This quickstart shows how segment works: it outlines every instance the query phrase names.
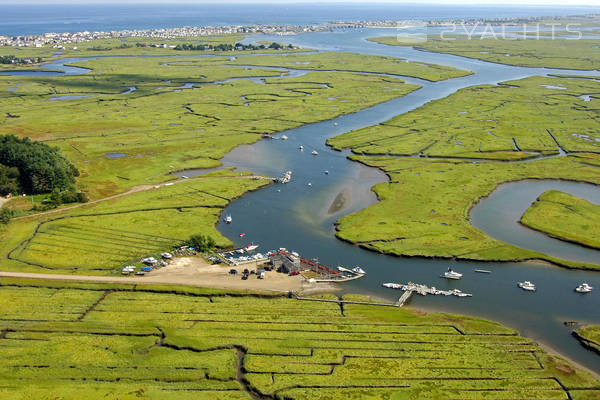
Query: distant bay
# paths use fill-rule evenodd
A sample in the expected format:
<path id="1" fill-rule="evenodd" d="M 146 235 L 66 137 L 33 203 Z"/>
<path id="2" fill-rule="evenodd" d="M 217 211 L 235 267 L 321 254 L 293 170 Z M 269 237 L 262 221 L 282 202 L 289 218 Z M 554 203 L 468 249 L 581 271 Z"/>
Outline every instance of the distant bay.
<path id="1" fill-rule="evenodd" d="M 23 35 L 32 35 L 50 32 L 106 31 L 112 30 L 166 28 L 186 26 L 208 26 L 270 24 L 281 25 L 285 24 L 304 25 L 335 21 L 379 20 L 485 18 L 500 18 L 577 15 L 592 13 L 600 13 L 600 6 L 504 6 L 401 4 L 297 4 L 0 4 L 0 35 L 12 36 Z"/>

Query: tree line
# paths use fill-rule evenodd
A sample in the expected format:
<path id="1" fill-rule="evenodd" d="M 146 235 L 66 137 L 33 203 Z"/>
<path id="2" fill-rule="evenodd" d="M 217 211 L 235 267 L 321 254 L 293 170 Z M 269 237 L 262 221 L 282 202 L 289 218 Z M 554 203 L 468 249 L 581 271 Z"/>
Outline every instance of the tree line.
<path id="1" fill-rule="evenodd" d="M 207 50 L 220 51 L 247 50 L 260 50 L 271 49 L 278 50 L 287 48 L 289 49 L 294 48 L 292 44 L 286 45 L 274 42 L 267 46 L 263 44 L 258 45 L 237 43 L 233 44 L 222 43 L 215 46 L 208 44 L 179 44 L 175 46 L 174 50 L 184 51 L 188 50 L 195 51 L 203 51 Z"/>
<path id="2" fill-rule="evenodd" d="M 58 149 L 36 141 L 26 138 L 21 139 L 14 135 L 1 135 L 0 140 L 0 195 L 25 193 L 30 194 L 48 193 L 57 190 L 61 192 L 66 191 L 74 191 L 75 177 L 79 176 L 79 172 L 76 167 L 67 160 Z"/>
<path id="3" fill-rule="evenodd" d="M 37 58 L 33 57 L 31 57 L 19 58 L 12 55 L 7 55 L 5 56 L 0 56 L 0 64 L 23 64 L 38 63 L 42 62 L 42 58 L 38 57 Z"/>

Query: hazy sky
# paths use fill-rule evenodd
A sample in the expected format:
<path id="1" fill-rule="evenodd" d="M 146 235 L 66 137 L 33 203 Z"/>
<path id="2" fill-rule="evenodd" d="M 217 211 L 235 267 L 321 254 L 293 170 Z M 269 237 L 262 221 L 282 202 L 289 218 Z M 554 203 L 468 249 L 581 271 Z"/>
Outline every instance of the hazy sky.
<path id="1" fill-rule="evenodd" d="M 43 3 L 47 4 L 58 3 L 71 3 L 75 4 L 90 3 L 160 3 L 168 4 L 173 3 L 259 3 L 345 3 L 395 3 L 399 4 L 404 3 L 426 3 L 461 4 L 494 5 L 549 5 L 564 6 L 585 5 L 600 6 L 600 0 L 427 0 L 423 2 L 412 0 L 376 0 L 372 1 L 360 0 L 224 0 L 220 1 L 216 0 L 177 0 L 173 1 L 161 0 L 19 0 L 0 0 L 0 4 L 6 4 Z"/>

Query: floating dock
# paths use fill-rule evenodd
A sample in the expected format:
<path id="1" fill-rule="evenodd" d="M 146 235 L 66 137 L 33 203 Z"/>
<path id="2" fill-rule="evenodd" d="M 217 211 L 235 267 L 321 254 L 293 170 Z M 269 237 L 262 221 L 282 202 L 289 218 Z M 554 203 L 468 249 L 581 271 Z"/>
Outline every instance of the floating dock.
<path id="1" fill-rule="evenodd" d="M 457 289 L 449 290 L 450 291 L 439 290 L 434 287 L 429 287 L 425 285 L 410 282 L 406 284 L 390 283 L 386 283 L 382 284 L 382 286 L 393 289 L 405 291 L 405 294 L 409 292 L 415 292 L 420 295 L 425 296 L 429 294 L 432 295 L 443 295 L 448 296 L 453 295 L 459 297 L 472 297 L 473 294 L 465 293 Z"/>

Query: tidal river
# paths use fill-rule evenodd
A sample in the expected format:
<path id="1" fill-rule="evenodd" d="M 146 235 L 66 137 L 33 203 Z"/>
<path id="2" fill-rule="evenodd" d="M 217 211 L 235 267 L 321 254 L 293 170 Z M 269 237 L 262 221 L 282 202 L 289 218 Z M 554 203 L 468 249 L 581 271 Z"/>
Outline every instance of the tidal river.
<path id="1" fill-rule="evenodd" d="M 343 285 L 344 291 L 369 294 L 395 302 L 401 292 L 381 287 L 382 282 L 416 282 L 435 286 L 441 289 L 456 288 L 474 295 L 471 299 L 440 296 L 413 297 L 411 305 L 418 308 L 482 317 L 504 323 L 593 371 L 600 372 L 600 357 L 584 349 L 570 334 L 572 329 L 563 325 L 563 321 L 600 324 L 600 273 L 567 270 L 539 263 L 502 263 L 456 262 L 453 267 L 464 274 L 463 280 L 451 282 L 438 278 L 450 261 L 419 258 L 401 258 L 377 254 L 340 241 L 334 237 L 334 222 L 341 217 L 376 202 L 370 187 L 387 179 L 380 171 L 347 160 L 348 153 L 333 151 L 325 145 L 327 139 L 351 130 L 376 124 L 421 106 L 430 101 L 448 96 L 460 88 L 553 73 L 584 75 L 600 75 L 597 71 L 574 71 L 513 67 L 453 56 L 416 51 L 411 48 L 381 45 L 365 41 L 366 37 L 389 35 L 391 31 L 370 29 L 299 35 L 285 39 L 297 45 L 328 51 L 346 51 L 407 58 L 411 60 L 442 64 L 473 71 L 473 75 L 437 83 L 430 83 L 412 79 L 406 81 L 420 84 L 424 87 L 408 95 L 353 114 L 283 132 L 289 140 L 263 140 L 253 145 L 238 147 L 223 158 L 224 165 L 271 176 L 279 176 L 286 170 L 293 171 L 293 181 L 286 185 L 274 185 L 246 195 L 231 204 L 225 211 L 233 216 L 232 225 L 220 224 L 218 229 L 239 246 L 254 240 L 265 251 L 282 247 L 298 251 L 307 258 L 316 257 L 325 264 L 350 266 L 359 265 L 367 271 L 366 277 Z M 471 222 L 491 235 L 526 248 L 536 249 L 567 259 L 600 261 L 600 252 L 561 242 L 542 241 L 539 234 L 520 227 L 515 228 L 516 220 L 539 194 L 550 188 L 570 192 L 596 202 L 600 201 L 600 188 L 596 186 L 556 181 L 530 183 L 526 181 L 505 186 L 474 208 Z M 572 290 L 584 280 L 599 289 L 588 295 L 579 295 Z M 532 280 L 538 287 L 537 293 L 528 293 L 517 288 L 517 281 Z M 246 41 L 277 40 L 273 37 L 250 37 Z M 473 272 L 477 268 L 492 270 L 492 274 L 480 274 Z M 318 156 L 311 155 L 312 150 L 318 150 Z M 519 229 L 518 235 L 513 235 L 512 229 Z M 242 231 L 247 235 L 242 239 L 238 236 Z M 337 198 L 337 206 L 331 207 Z"/>

